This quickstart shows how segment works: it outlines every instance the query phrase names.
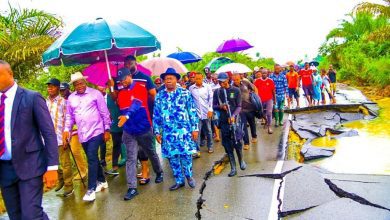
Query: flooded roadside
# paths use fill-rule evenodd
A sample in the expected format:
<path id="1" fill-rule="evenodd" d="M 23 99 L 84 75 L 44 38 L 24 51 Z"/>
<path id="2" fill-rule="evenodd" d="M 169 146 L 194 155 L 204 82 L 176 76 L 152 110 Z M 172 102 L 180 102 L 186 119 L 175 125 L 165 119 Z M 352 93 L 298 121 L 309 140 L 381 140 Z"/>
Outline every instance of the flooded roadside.
<path id="1" fill-rule="evenodd" d="M 351 115 L 348 115 L 348 120 L 343 120 L 342 111 L 332 112 L 317 112 L 311 113 L 307 112 L 293 115 L 292 126 L 289 137 L 289 141 L 288 158 L 316 166 L 334 173 L 367 174 L 390 175 L 390 114 L 390 98 L 384 98 L 376 101 L 380 109 L 378 117 L 374 119 L 361 118 L 358 114 L 368 115 L 370 110 L 360 107 L 346 110 Z M 363 99 L 357 90 L 346 89 L 342 91 L 343 95 L 346 99 L 343 104 L 350 99 L 350 103 L 357 103 Z M 312 157 L 308 161 L 308 155 L 301 154 L 308 148 L 311 154 L 316 153 L 323 157 L 319 159 Z M 308 124 L 302 123 L 302 119 L 307 120 Z M 335 120 L 336 116 L 340 118 L 339 123 Z M 301 119 L 299 126 L 296 123 Z M 346 132 L 344 135 L 338 131 Z M 299 114 L 306 114 L 305 116 Z"/>

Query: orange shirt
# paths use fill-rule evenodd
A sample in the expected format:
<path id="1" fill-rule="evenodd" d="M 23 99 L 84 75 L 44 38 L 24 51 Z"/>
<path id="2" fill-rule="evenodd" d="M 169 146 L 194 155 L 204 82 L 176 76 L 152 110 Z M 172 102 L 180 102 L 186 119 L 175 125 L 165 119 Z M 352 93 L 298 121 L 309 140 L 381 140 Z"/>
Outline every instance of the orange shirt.
<path id="1" fill-rule="evenodd" d="M 254 83 L 258 90 L 258 94 L 260 97 L 262 102 L 264 102 L 268 101 L 273 98 L 273 93 L 275 89 L 275 86 L 273 81 L 269 78 L 265 79 L 259 78 Z"/>
<path id="2" fill-rule="evenodd" d="M 298 87 L 299 77 L 298 73 L 294 71 L 295 72 L 288 72 L 286 75 L 286 76 L 288 83 L 288 88 L 296 88 Z"/>

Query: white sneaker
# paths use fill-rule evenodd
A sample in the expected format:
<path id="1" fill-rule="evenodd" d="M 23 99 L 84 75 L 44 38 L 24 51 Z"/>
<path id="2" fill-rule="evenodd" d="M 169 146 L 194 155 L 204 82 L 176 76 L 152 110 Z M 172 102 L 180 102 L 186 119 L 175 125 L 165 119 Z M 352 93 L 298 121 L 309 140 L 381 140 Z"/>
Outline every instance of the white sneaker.
<path id="1" fill-rule="evenodd" d="M 101 182 L 97 181 L 97 185 L 95 191 L 95 192 L 99 192 L 103 190 L 103 189 L 107 189 L 108 188 L 108 184 L 107 181 L 103 182 Z"/>
<path id="2" fill-rule="evenodd" d="M 90 202 L 94 201 L 96 197 L 95 195 L 95 191 L 93 190 L 88 190 L 84 196 L 83 199 L 84 201 L 88 201 Z"/>

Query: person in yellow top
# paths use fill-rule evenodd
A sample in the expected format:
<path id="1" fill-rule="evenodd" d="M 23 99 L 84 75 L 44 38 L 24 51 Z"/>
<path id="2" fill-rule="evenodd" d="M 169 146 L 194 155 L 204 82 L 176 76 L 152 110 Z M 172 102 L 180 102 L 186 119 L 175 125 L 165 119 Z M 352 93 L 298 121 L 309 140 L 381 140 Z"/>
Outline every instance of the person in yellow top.
<path id="1" fill-rule="evenodd" d="M 289 93 L 288 102 L 288 108 L 291 108 L 292 100 L 293 102 L 293 96 L 296 100 L 297 104 L 297 108 L 299 108 L 300 107 L 299 102 L 299 93 L 298 95 L 299 87 L 299 76 L 297 72 L 295 72 L 294 65 L 290 65 L 289 67 L 289 71 L 286 75 L 286 76 L 288 83 L 288 95 Z"/>

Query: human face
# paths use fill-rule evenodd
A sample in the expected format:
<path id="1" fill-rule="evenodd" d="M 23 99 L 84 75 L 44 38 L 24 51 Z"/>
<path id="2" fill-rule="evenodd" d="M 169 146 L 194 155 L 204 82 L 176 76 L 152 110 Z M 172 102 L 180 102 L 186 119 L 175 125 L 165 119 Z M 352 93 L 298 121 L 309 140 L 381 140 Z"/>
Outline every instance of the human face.
<path id="1" fill-rule="evenodd" d="M 130 61 L 126 61 L 124 64 L 124 67 L 128 68 L 133 75 L 136 71 L 136 66 L 137 62 L 134 60 L 128 60 Z"/>
<path id="2" fill-rule="evenodd" d="M 191 83 L 195 83 L 195 76 L 193 77 L 189 77 L 189 82 Z"/>
<path id="3" fill-rule="evenodd" d="M 127 87 L 132 84 L 133 80 L 131 75 L 127 75 L 125 78 L 125 79 L 122 80 L 121 83 L 124 87 Z"/>
<path id="4" fill-rule="evenodd" d="M 13 74 L 11 70 L 9 65 L 4 64 L 0 64 L 0 91 L 4 91 L 11 87 L 13 84 L 14 83 Z"/>
<path id="5" fill-rule="evenodd" d="M 306 62 L 305 67 L 306 70 L 309 69 L 309 64 L 307 63 Z"/>
<path id="6" fill-rule="evenodd" d="M 78 94 L 84 94 L 85 92 L 87 87 L 86 82 L 84 79 L 80 79 L 82 80 L 78 80 L 73 83 L 73 85 L 75 89 Z"/>
<path id="7" fill-rule="evenodd" d="M 294 67 L 292 66 L 289 67 L 290 72 L 293 72 L 294 71 Z"/>
<path id="8" fill-rule="evenodd" d="M 228 79 L 226 80 L 221 82 L 220 80 L 219 82 L 221 87 L 226 89 L 229 88 L 229 81 Z"/>
<path id="9" fill-rule="evenodd" d="M 196 74 L 195 77 L 195 83 L 197 86 L 201 86 L 203 82 L 203 75 L 199 74 Z"/>
<path id="10" fill-rule="evenodd" d="M 329 66 L 330 71 L 331 70 L 333 70 L 333 65 L 331 63 Z"/>
<path id="11" fill-rule="evenodd" d="M 63 89 L 59 91 L 61 92 L 60 93 L 61 97 L 66 98 L 68 97 L 70 93 L 69 89 Z"/>
<path id="12" fill-rule="evenodd" d="M 268 72 L 266 71 L 262 71 L 261 75 L 262 77 L 262 79 L 266 79 L 268 76 Z"/>
<path id="13" fill-rule="evenodd" d="M 166 75 L 164 79 L 164 83 L 168 91 L 172 91 L 176 89 L 176 85 L 178 80 L 177 79 L 175 76 L 171 75 Z"/>
<path id="14" fill-rule="evenodd" d="M 50 97 L 55 97 L 59 95 L 59 87 L 52 84 L 48 84 L 47 87 L 47 91 Z"/>
<path id="15" fill-rule="evenodd" d="M 281 72 L 281 66 L 276 65 L 275 67 L 274 65 L 274 71 L 277 75 L 278 74 Z"/>
<path id="16" fill-rule="evenodd" d="M 232 79 L 235 86 L 239 86 L 241 82 L 241 76 L 236 74 L 234 75 L 233 75 Z"/>

